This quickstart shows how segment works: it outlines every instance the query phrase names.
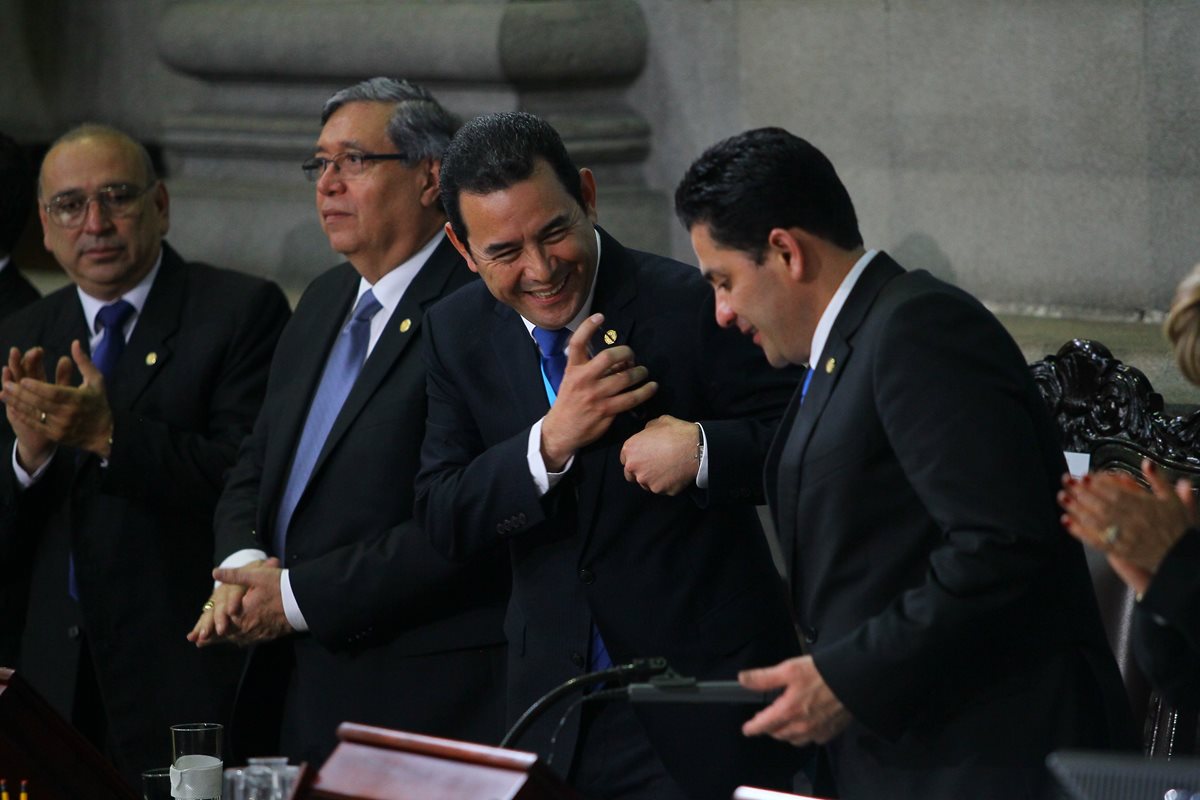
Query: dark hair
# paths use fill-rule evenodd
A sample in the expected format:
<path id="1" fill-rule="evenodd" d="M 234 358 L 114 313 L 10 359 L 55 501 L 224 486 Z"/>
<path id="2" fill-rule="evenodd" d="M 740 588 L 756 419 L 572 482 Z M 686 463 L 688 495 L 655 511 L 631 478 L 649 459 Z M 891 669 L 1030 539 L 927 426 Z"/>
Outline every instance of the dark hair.
<path id="1" fill-rule="evenodd" d="M 458 239 L 466 245 L 468 233 L 460 212 L 459 197 L 461 193 L 486 194 L 505 189 L 531 176 L 539 159 L 547 162 L 569 194 L 584 208 L 579 171 L 570 157 L 560 136 L 552 126 L 537 116 L 522 112 L 502 112 L 477 117 L 464 124 L 445 151 L 440 172 L 440 196 L 448 218 Z"/>
<path id="2" fill-rule="evenodd" d="M 353 102 L 376 102 L 397 104 L 385 131 L 398 152 L 404 154 L 409 162 L 417 162 L 426 159 L 439 159 L 458 127 L 458 119 L 440 105 L 428 90 L 409 81 L 377 76 L 340 90 L 331 96 L 324 104 L 321 115 L 322 126 L 340 107 Z"/>
<path id="3" fill-rule="evenodd" d="M 32 165 L 27 155 L 20 145 L 5 134 L 0 133 L 0 256 L 11 254 L 23 230 L 34 204 L 35 192 L 35 179 Z"/>
<path id="4" fill-rule="evenodd" d="M 852 200 L 829 160 L 814 145 L 780 128 L 759 128 L 724 140 L 706 150 L 688 169 L 675 192 L 676 214 L 687 230 L 704 223 L 716 243 L 752 254 L 760 261 L 771 229 L 797 227 L 848 251 L 863 245 Z"/>

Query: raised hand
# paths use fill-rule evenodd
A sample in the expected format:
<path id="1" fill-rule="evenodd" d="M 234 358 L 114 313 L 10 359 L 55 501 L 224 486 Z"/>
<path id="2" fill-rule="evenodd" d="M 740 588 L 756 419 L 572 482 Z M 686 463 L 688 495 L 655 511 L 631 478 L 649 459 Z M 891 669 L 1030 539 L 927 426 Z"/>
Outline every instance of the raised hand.
<path id="1" fill-rule="evenodd" d="M 583 322 L 570 338 L 566 350 L 568 360 L 556 400 L 542 423 L 541 434 L 541 451 L 548 471 L 559 472 L 579 449 L 597 439 L 606 432 L 616 416 L 640 405 L 654 395 L 658 387 L 654 381 L 645 382 L 648 375 L 646 368 L 635 364 L 633 349 L 623 345 L 603 350 L 592 358 L 588 354 L 588 343 L 604 320 L 603 314 L 593 314 Z"/>

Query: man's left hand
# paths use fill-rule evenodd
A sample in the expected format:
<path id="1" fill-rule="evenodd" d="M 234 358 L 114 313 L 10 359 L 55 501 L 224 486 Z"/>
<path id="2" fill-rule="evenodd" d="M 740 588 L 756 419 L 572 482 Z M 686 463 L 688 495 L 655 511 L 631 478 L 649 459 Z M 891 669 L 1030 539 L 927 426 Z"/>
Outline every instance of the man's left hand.
<path id="1" fill-rule="evenodd" d="M 830 689 L 817 670 L 811 656 L 794 657 L 773 667 L 741 671 L 738 676 L 740 685 L 755 691 L 767 691 L 783 688 L 783 693 L 771 705 L 759 712 L 743 726 L 743 733 L 748 736 L 765 734 L 797 746 L 826 743 L 846 729 L 852 720 L 852 716 Z"/>
<path id="2" fill-rule="evenodd" d="M 232 614 L 230 618 L 234 625 L 225 632 L 224 639 L 243 646 L 273 640 L 288 635 L 294 631 L 285 614 L 282 601 L 280 561 L 274 557 L 258 564 L 234 568 L 218 568 L 213 570 L 213 578 L 224 584 L 233 584 L 245 587 L 247 591 L 241 600 L 240 613 Z"/>
<path id="3" fill-rule="evenodd" d="M 696 457 L 699 432 L 698 425 L 665 414 L 649 422 L 642 431 L 629 438 L 623 445 L 620 456 L 626 481 L 638 483 L 642 488 L 655 494 L 676 495 L 694 485 L 700 464 Z"/>
<path id="4" fill-rule="evenodd" d="M 105 459 L 110 456 L 113 420 L 104 385 L 104 377 L 76 339 L 71 346 L 72 358 L 84 381 L 77 388 L 66 384 L 61 380 L 53 384 L 28 375 L 5 387 L 5 399 L 13 425 L 34 428 L 53 443 L 92 452 Z M 69 372 L 70 363 L 64 356 L 56 366 L 56 374 L 59 379 Z"/>

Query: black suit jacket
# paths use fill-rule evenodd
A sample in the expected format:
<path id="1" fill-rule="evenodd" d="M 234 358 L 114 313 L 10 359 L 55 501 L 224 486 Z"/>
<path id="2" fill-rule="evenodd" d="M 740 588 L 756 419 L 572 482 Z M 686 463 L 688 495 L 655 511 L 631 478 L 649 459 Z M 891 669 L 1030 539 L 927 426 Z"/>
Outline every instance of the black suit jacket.
<path id="1" fill-rule="evenodd" d="M 580 451 L 567 475 L 545 497 L 539 497 L 525 458 L 530 427 L 549 410 L 535 346 L 517 312 L 494 299 L 482 283 L 466 287 L 432 309 L 428 322 L 430 416 L 418 482 L 418 512 L 438 548 L 457 558 L 507 543 L 513 561 L 513 594 L 506 621 L 509 650 L 509 716 L 514 718 L 552 687 L 583 672 L 593 618 L 616 664 L 637 657 L 664 656 L 682 674 L 730 680 L 739 668 L 772 664 L 798 652 L 798 643 L 754 508 L 765 450 L 797 376 L 772 370 L 747 339 L 714 324 L 712 291 L 693 267 L 625 248 L 604 233 L 593 310 L 605 313 L 604 329 L 616 332 L 616 344 L 627 343 L 661 388 L 649 405 L 617 419 L 602 438 Z M 737 782 L 777 785 L 781 761 L 796 758 L 761 740 L 749 741 L 739 733 L 748 709 L 675 707 L 641 715 L 666 767 L 697 797 L 728 797 Z M 709 490 L 671 497 L 653 495 L 624 480 L 618 451 L 649 420 L 666 413 L 705 425 L 711 461 Z M 553 766 L 566 774 L 573 754 L 579 719 L 575 714 L 559 736 Z M 542 720 L 516 746 L 545 752 L 561 708 Z"/>
<path id="2" fill-rule="evenodd" d="M 1058 438 L 1018 349 L 996 319 L 973 298 L 923 272 L 907 273 L 882 252 L 871 261 L 840 311 L 804 399 L 794 398 L 768 461 L 767 482 L 773 512 L 792 579 L 795 608 L 820 673 L 855 718 L 853 725 L 828 746 L 841 797 L 1036 797 L 1043 777 L 1045 753 L 1060 746 L 1100 747 L 1133 742 L 1128 707 L 1102 630 L 1080 546 L 1060 529 L 1055 497 L 1064 465 Z"/>
<path id="3" fill-rule="evenodd" d="M 6 267 L 0 271 L 0 321 L 19 309 L 39 299 L 40 295 L 32 285 L 18 270 L 15 263 L 10 261 Z"/>
<path id="4" fill-rule="evenodd" d="M 1200 530 L 1192 529 L 1174 545 L 1162 562 L 1135 613 L 1133 643 L 1138 662 L 1156 689 L 1163 693 L 1170 704 L 1200 703 Z"/>
<path id="5" fill-rule="evenodd" d="M 448 241 L 442 242 L 417 274 L 369 356 L 332 429 L 288 526 L 286 556 L 292 589 L 311 631 L 254 650 L 238 703 L 239 741 L 249 755 L 263 752 L 282 724 L 284 753 L 319 764 L 334 746 L 336 725 L 347 720 L 496 744 L 503 732 L 503 610 L 507 599 L 508 569 L 504 558 L 491 556 L 460 566 L 434 552 L 426 535 L 412 519 L 413 489 L 426 417 L 425 368 L 420 353 L 425 308 L 474 277 Z M 360 277 L 350 264 L 342 264 L 316 279 L 306 291 L 280 341 L 272 366 L 266 399 L 252 435 L 246 441 L 217 511 L 217 561 L 245 547 L 271 551 L 272 532 L 293 456 L 328 353 L 355 300 Z M 266 711 L 281 688 L 287 687 L 283 719 Z"/>
<path id="6" fill-rule="evenodd" d="M 20 492 L 12 467 L 13 434 L 6 421 L 0 427 L 0 504 L 16 516 L 15 523 L 0 530 L 0 547 L 19 552 L 18 566 L 6 562 L 6 572 L 32 576 L 19 664 L 27 679 L 69 720 L 72 716 L 81 634 L 85 635 L 109 721 L 110 748 L 123 774 L 137 786 L 141 770 L 170 763 L 170 724 L 182 721 L 223 721 L 231 706 L 240 660 L 234 650 L 199 651 L 184 639 L 211 592 L 212 513 L 227 472 L 257 412 L 265 387 L 270 354 L 289 313 L 286 299 L 276 285 L 238 273 L 185 262 L 165 244 L 161 267 L 125 350 L 105 388 L 114 416 L 113 444 L 107 468 L 95 457 L 61 447 L 39 482 Z M 0 329 L 2 346 L 44 346 L 49 369 L 77 338 L 87 347 L 88 329 L 76 288 L 72 284 L 8 318 Z M 80 602 L 67 597 L 68 550 L 73 551 Z"/>

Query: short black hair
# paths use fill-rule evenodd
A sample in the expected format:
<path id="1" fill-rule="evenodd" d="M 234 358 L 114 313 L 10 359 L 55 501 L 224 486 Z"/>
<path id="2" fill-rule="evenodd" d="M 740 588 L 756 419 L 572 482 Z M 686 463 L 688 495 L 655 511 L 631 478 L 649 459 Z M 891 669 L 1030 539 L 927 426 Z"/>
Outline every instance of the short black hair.
<path id="1" fill-rule="evenodd" d="M 688 231 L 698 224 L 706 224 L 715 243 L 753 254 L 756 261 L 761 261 L 770 229 L 796 227 L 849 251 L 863 245 L 852 200 L 828 158 L 812 144 L 778 127 L 753 129 L 710 146 L 688 169 L 675 192 L 676 215 Z"/>
<path id="2" fill-rule="evenodd" d="M 450 223 L 458 239 L 465 245 L 468 240 L 468 233 L 460 211 L 459 197 L 462 192 L 481 195 L 505 189 L 531 176 L 539 159 L 547 161 L 565 189 L 581 206 L 585 208 L 579 172 L 557 131 L 543 119 L 525 112 L 502 112 L 477 117 L 463 124 L 443 154 L 440 175 L 440 197 Z"/>
<path id="3" fill-rule="evenodd" d="M 12 253 L 23 231 L 33 207 L 36 193 L 33 166 L 26 152 L 15 140 L 0 132 L 0 256 Z"/>

